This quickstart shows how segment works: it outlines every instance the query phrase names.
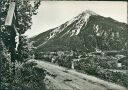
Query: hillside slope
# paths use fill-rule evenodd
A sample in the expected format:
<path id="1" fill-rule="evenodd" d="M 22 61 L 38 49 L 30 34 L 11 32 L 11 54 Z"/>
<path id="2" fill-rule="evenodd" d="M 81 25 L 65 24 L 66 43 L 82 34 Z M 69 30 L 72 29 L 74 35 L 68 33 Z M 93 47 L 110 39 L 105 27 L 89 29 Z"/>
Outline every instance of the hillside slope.
<path id="1" fill-rule="evenodd" d="M 61 25 L 60 26 L 42 33 L 30 39 L 30 40 L 34 42 L 34 46 L 36 47 L 38 51 L 59 51 L 74 50 L 78 50 L 87 52 L 91 52 L 99 50 L 126 50 L 128 47 L 128 25 L 124 23 L 119 22 L 109 17 L 104 17 L 97 14 L 91 11 L 87 10 L 77 16 Z"/>
<path id="2" fill-rule="evenodd" d="M 41 61 L 35 61 L 38 63 L 38 67 L 43 68 L 45 68 L 48 73 L 46 76 L 46 81 L 45 79 L 46 86 L 48 90 L 50 89 L 51 90 L 51 89 L 60 90 L 126 90 L 126 88 L 115 84 L 113 83 L 108 82 L 100 79 L 93 76 L 92 76 L 85 74 L 80 73 L 74 70 L 67 70 L 66 68 L 55 65 L 47 62 Z"/>

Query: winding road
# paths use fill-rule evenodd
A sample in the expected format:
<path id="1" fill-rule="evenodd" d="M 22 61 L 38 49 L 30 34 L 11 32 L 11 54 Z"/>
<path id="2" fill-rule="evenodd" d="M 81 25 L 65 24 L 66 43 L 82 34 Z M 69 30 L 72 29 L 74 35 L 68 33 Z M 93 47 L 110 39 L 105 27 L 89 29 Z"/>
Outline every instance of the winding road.
<path id="1" fill-rule="evenodd" d="M 46 69 L 47 73 L 45 81 L 46 85 L 46 88 L 49 90 L 125 90 L 127 89 L 123 87 L 115 84 L 113 83 L 108 82 L 100 79 L 93 76 L 92 76 L 85 74 L 80 73 L 74 70 L 69 69 L 53 64 L 49 62 L 39 61 L 36 60 L 37 64 L 38 62 L 38 67 Z"/>

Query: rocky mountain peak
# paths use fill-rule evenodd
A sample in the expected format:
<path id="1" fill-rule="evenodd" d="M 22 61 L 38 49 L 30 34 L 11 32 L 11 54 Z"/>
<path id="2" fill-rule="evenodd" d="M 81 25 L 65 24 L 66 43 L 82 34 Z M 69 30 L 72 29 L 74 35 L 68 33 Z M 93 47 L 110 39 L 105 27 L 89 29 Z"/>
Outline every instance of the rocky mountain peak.
<path id="1" fill-rule="evenodd" d="M 128 41 L 128 29 L 127 31 L 128 25 L 105 17 L 101 16 L 90 10 L 85 10 L 87 11 L 84 11 L 77 16 L 75 17 L 63 24 L 58 27 L 55 28 L 47 31 L 31 39 L 31 41 L 35 41 L 34 46 L 40 51 L 50 51 L 69 50 L 79 50 L 87 52 L 93 52 L 97 50 L 98 49 L 103 51 L 106 50 L 119 50 L 126 49 L 128 44 L 127 39 Z"/>
<path id="2" fill-rule="evenodd" d="M 83 11 L 81 14 L 82 15 L 88 15 L 86 14 L 93 15 L 98 15 L 96 13 L 88 9 L 88 10 Z"/>

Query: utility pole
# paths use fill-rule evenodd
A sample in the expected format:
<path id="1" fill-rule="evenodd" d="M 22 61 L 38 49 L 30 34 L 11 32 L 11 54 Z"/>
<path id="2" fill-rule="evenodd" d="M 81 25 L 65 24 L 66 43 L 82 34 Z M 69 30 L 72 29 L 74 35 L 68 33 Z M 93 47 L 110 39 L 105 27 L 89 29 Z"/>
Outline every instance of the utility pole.
<path id="1" fill-rule="evenodd" d="M 127 25 L 128 23 L 128 0 L 127 2 Z"/>
<path id="2" fill-rule="evenodd" d="M 15 61 L 16 57 L 16 49 L 17 51 L 16 46 L 15 38 L 16 36 L 16 31 L 17 31 L 15 27 L 17 26 L 15 26 L 16 22 L 15 24 L 16 18 L 15 13 L 16 15 L 15 10 L 16 12 L 15 8 L 16 10 L 16 5 L 15 1 L 11 1 L 10 4 L 7 15 L 5 22 L 5 25 L 9 31 L 11 35 L 10 40 L 11 40 L 10 43 L 11 41 L 9 49 L 10 51 L 11 56 L 12 68 L 12 72 L 13 74 L 12 75 L 14 78 L 15 74 L 15 62 L 16 60 Z"/>

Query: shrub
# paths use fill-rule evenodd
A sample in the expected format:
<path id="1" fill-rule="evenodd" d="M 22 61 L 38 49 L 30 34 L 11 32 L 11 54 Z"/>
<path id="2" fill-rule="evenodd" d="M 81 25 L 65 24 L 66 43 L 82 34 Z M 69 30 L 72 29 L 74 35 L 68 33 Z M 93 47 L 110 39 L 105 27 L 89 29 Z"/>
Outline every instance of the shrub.
<path id="1" fill-rule="evenodd" d="M 1 40 L 0 38 L 0 88 L 1 90 L 6 89 L 8 89 L 10 87 L 11 79 L 12 79 L 11 72 L 11 65 L 10 54 L 8 53 L 6 48 L 4 44 Z"/>
<path id="2" fill-rule="evenodd" d="M 106 62 L 101 60 L 101 61 L 99 60 L 101 59 L 97 60 L 99 59 L 92 57 L 87 57 L 89 58 L 81 59 L 80 61 L 76 62 L 76 66 L 75 69 L 91 75 L 93 75 L 100 78 L 105 80 L 111 82 L 122 85 L 123 86 L 128 87 L 128 74 L 123 73 L 119 72 L 116 72 L 104 69 L 104 67 L 99 65 L 103 64 L 101 63 L 103 62 L 105 64 L 104 62 Z M 108 67 L 113 67 L 111 65 Z M 100 61 L 99 64 L 97 61 Z"/>
<path id="3" fill-rule="evenodd" d="M 42 68 L 40 68 L 36 66 L 38 64 L 34 61 L 27 61 L 27 62 L 23 64 L 19 64 L 17 68 L 16 67 L 16 72 L 15 79 L 12 84 L 12 86 L 13 90 L 18 90 L 16 89 L 21 90 L 45 90 L 45 85 L 44 81 L 46 74 L 45 75 L 45 70 Z"/>
<path id="4" fill-rule="evenodd" d="M 64 56 L 60 58 L 58 58 L 58 65 L 68 68 L 72 68 L 71 67 L 72 62 L 71 64 L 72 59 L 70 57 Z"/>
<path id="5" fill-rule="evenodd" d="M 122 85 L 123 86 L 128 87 L 128 74 L 123 73 L 119 72 L 115 72 L 107 70 L 104 70 L 97 72 L 97 77 L 101 78 L 110 82 L 111 82 Z"/>
<path id="6" fill-rule="evenodd" d="M 97 63 L 95 63 L 92 57 L 88 57 L 90 58 L 81 59 L 80 61 L 76 62 L 76 64 L 75 69 L 79 70 L 79 69 L 85 72 L 86 73 L 93 75 L 97 75 L 97 73 L 99 69 L 99 67 Z"/>

